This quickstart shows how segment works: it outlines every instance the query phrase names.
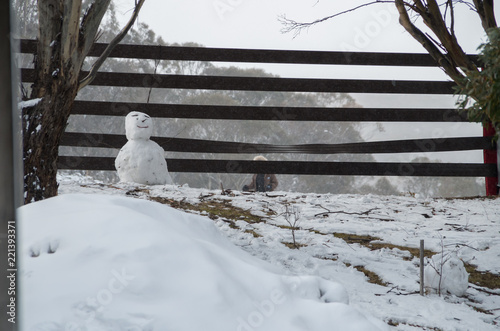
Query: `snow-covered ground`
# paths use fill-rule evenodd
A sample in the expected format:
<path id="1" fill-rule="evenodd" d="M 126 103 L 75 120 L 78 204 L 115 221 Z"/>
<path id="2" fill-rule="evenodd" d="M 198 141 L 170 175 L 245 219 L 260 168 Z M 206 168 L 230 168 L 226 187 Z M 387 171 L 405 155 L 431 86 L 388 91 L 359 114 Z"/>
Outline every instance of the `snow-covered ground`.
<path id="1" fill-rule="evenodd" d="M 419 262 L 415 255 L 421 239 L 425 239 L 425 248 L 448 258 L 454 256 L 494 279 L 500 278 L 500 199 L 420 199 L 398 196 L 304 194 L 293 192 L 272 192 L 268 194 L 212 191 L 187 187 L 97 183 L 82 177 L 60 177 L 60 196 L 20 208 L 21 262 L 20 268 L 23 330 L 378 330 L 500 330 L 500 289 L 476 285 L 472 276 L 464 297 L 430 291 L 424 297 L 419 294 Z M 188 211 L 174 210 L 164 204 Z"/>

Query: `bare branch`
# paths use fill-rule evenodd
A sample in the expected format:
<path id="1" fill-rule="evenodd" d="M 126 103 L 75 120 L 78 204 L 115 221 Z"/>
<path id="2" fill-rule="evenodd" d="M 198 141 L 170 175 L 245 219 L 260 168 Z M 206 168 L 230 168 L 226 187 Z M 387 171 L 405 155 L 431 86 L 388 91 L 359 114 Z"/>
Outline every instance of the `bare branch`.
<path id="1" fill-rule="evenodd" d="M 455 30 L 455 14 L 454 7 L 452 1 L 453 0 L 449 0 L 450 2 L 450 15 L 451 17 L 450 30 L 453 37 L 454 38 L 456 39 Z"/>
<path id="2" fill-rule="evenodd" d="M 486 19 L 487 25 L 490 29 L 491 28 L 497 27 L 497 23 L 495 18 L 494 7 L 494 1 L 492 0 L 484 0 L 484 11 Z"/>
<path id="3" fill-rule="evenodd" d="M 475 6 L 471 3 L 469 2 L 471 1 L 459 0 L 455 0 L 456 3 L 458 3 L 466 5 L 471 10 L 477 13 L 477 10 Z"/>
<path id="4" fill-rule="evenodd" d="M 61 30 L 61 59 L 67 63 L 71 63 L 72 57 L 74 52 L 77 51 L 79 36 L 79 29 L 81 6 L 81 1 L 69 0 L 64 3 L 63 16 L 62 15 L 63 20 Z M 61 70 L 65 70 L 64 66 Z"/>
<path id="5" fill-rule="evenodd" d="M 475 6 L 478 14 L 481 20 L 482 25 L 484 30 L 486 31 L 491 28 L 497 27 L 494 10 L 494 4 L 493 0 L 473 0 Z"/>
<path id="6" fill-rule="evenodd" d="M 92 67 L 89 73 L 85 78 L 81 80 L 79 85 L 78 90 L 80 90 L 92 82 L 96 75 L 98 70 L 104 62 L 114 48 L 126 35 L 134 23 L 136 19 L 145 0 L 140 0 L 136 5 L 132 16 L 126 25 L 113 40 L 109 43 L 107 47 L 101 55 L 92 66 Z"/>
<path id="7" fill-rule="evenodd" d="M 288 33 L 293 32 L 295 37 L 299 35 L 303 31 L 301 30 L 307 29 L 313 25 L 323 22 L 344 14 L 358 10 L 358 9 L 376 4 L 387 3 L 394 3 L 394 1 L 377 0 L 367 3 L 363 4 L 329 16 L 310 22 L 299 22 L 289 19 L 284 15 L 279 16 L 278 19 L 283 25 L 283 27 L 281 30 L 282 33 Z"/>
<path id="8" fill-rule="evenodd" d="M 427 2 L 428 4 L 426 10 L 429 14 L 424 17 L 424 23 L 432 29 L 432 30 L 437 36 L 441 41 L 446 48 L 450 41 L 448 37 L 449 33 L 446 24 L 443 18 L 438 4 L 436 0 L 428 0 Z"/>
<path id="9" fill-rule="evenodd" d="M 460 46 L 454 34 L 450 32 L 442 15 L 438 4 L 436 0 L 427 0 L 428 5 L 427 9 L 429 15 L 422 16 L 426 25 L 430 28 L 440 41 L 446 50 L 448 59 L 453 66 L 460 68 L 465 68 L 469 70 L 477 70 L 477 68 Z M 452 12 L 453 8 L 451 8 Z"/>
<path id="10" fill-rule="evenodd" d="M 111 0 L 104 0 L 100 1 L 95 1 L 89 8 L 85 14 L 82 20 L 80 31 L 84 39 L 80 41 L 81 53 L 81 57 L 78 62 L 83 63 L 83 61 L 95 41 L 95 37 L 99 28 L 101 22 L 109 5 Z"/>
<path id="11" fill-rule="evenodd" d="M 427 4 L 423 4 L 420 0 L 414 0 L 415 6 L 414 8 L 416 8 L 418 13 L 421 14 L 425 13 L 426 11 Z"/>
<path id="12" fill-rule="evenodd" d="M 159 65 L 161 61 L 158 59 L 156 59 L 154 69 L 153 76 L 154 78 L 157 74 L 157 70 Z M 152 85 L 149 90 L 147 100 L 147 102 L 145 103 L 149 104 L 150 102 L 151 94 L 153 89 L 153 85 Z M 224 196 L 224 192 L 225 192 L 222 185 L 222 181 L 220 184 L 222 189 L 223 194 Z M 161 54 L 161 46 L 160 48 L 160 56 Z"/>
<path id="13" fill-rule="evenodd" d="M 436 47 L 440 48 L 441 50 L 442 51 L 446 53 L 447 50 L 446 49 L 441 43 L 433 38 L 429 33 L 425 33 L 425 34 L 429 40 L 430 40 L 434 43 Z"/>
<path id="14" fill-rule="evenodd" d="M 401 25 L 409 32 L 412 37 L 420 43 L 427 51 L 439 64 L 443 69 L 449 77 L 450 77 L 456 82 L 460 82 L 463 76 L 444 54 L 442 54 L 433 41 L 429 38 L 419 29 L 412 23 L 409 17 L 405 4 L 402 0 L 395 0 L 395 3 L 398 10 L 400 16 L 399 20 Z"/>
<path id="15" fill-rule="evenodd" d="M 450 27 L 449 29 L 451 34 L 454 39 L 456 39 L 455 30 L 455 14 L 454 9 L 453 0 L 447 0 L 446 3 L 444 18 L 446 22 L 447 11 L 449 10 L 450 12 Z"/>
<path id="16" fill-rule="evenodd" d="M 320 213 L 313 215 L 316 217 L 321 216 L 325 216 L 329 214 L 337 214 L 339 213 L 349 215 L 369 215 L 369 213 L 375 210 L 380 209 L 378 208 L 373 208 L 363 212 L 354 212 L 336 211 L 331 211 L 325 208 L 320 205 L 316 205 L 329 211 Z"/>
<path id="17" fill-rule="evenodd" d="M 49 0 L 47 1 L 38 1 L 38 15 L 40 21 L 50 23 L 43 26 L 39 25 L 38 34 L 38 44 L 36 58 L 35 58 L 37 69 L 38 67 L 36 81 L 43 81 L 47 75 L 51 75 L 54 58 L 53 57 L 53 47 L 57 41 L 59 33 L 58 27 L 62 13 L 60 9 L 58 0 Z M 42 97 L 44 92 L 45 91 L 33 91 L 35 97 Z"/>

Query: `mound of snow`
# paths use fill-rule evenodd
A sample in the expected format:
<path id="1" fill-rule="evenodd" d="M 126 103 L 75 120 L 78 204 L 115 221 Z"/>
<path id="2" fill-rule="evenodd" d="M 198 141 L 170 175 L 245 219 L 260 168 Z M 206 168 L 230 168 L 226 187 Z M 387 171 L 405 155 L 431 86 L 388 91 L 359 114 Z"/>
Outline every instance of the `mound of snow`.
<path id="1" fill-rule="evenodd" d="M 424 268 L 424 284 L 430 288 L 437 292 L 446 293 L 446 292 L 457 296 L 461 296 L 465 295 L 468 285 L 468 274 L 462 261 L 454 254 L 451 253 L 447 255 L 440 254 L 433 256 L 429 264 Z"/>
<path id="2" fill-rule="evenodd" d="M 226 240 L 209 219 L 184 213 L 160 204 L 136 199 L 112 196 L 75 194 L 61 196 L 21 207 L 19 211 L 22 261 L 20 265 L 22 315 L 21 320 L 23 330 L 290 330 L 383 330 L 385 325 L 349 306 L 346 290 L 340 285 L 314 276 L 285 276 L 282 271 L 247 254 Z"/>

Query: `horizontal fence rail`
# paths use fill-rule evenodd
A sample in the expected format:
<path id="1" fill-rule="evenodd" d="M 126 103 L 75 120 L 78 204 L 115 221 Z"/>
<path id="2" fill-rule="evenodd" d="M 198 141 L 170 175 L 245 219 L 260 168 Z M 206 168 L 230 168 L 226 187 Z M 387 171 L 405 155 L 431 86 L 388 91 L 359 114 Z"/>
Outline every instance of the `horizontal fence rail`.
<path id="1" fill-rule="evenodd" d="M 346 121 L 359 122 L 468 122 L 466 114 L 455 109 L 431 108 L 400 108 L 396 109 L 380 108 L 331 108 L 309 107 L 277 107 L 200 105 L 136 103 L 81 101 L 75 101 L 72 112 L 73 115 L 125 116 L 131 111 L 142 111 L 153 117 L 160 118 L 208 119 L 231 120 L 265 120 L 288 121 L 331 121 L 342 122 Z"/>
<path id="2" fill-rule="evenodd" d="M 265 49 L 240 49 L 170 46 L 134 45 L 118 44 L 111 53 L 109 57 L 141 59 L 219 62 L 264 63 L 299 64 L 334 65 L 359 65 L 382 66 L 407 66 L 436 67 L 437 63 L 429 54 L 402 53 L 378 53 L 360 52 L 310 51 L 273 50 Z M 22 53 L 36 53 L 36 40 L 21 40 L 20 47 Z M 108 45 L 104 43 L 96 43 L 91 50 L 89 56 L 99 56 Z M 469 55 L 472 61 L 479 65 L 478 55 Z"/>
<path id="3" fill-rule="evenodd" d="M 362 175 L 369 176 L 432 176 L 461 177 L 494 176 L 497 172 L 496 165 L 490 164 L 438 163 L 409 163 L 355 162 L 306 162 L 302 161 L 296 162 L 272 161 L 263 162 L 259 161 L 188 159 L 167 159 L 169 171 L 174 172 L 205 173 L 264 173 L 310 175 L 323 175 L 356 176 Z M 60 156 L 58 165 L 59 169 L 114 170 L 114 157 L 86 157 Z"/>
<path id="4" fill-rule="evenodd" d="M 160 137 L 152 137 L 151 139 L 156 142 L 167 152 L 212 153 L 246 154 L 273 153 L 333 154 L 368 154 L 391 153 L 410 153 L 456 151 L 485 149 L 492 150 L 496 148 L 489 137 L 472 137 L 450 138 L 420 139 L 350 143 L 334 144 L 312 144 L 290 145 L 260 144 L 191 139 Z M 127 141 L 126 137 L 122 135 L 84 133 L 73 133 L 67 132 L 62 136 L 61 145 L 66 146 L 78 146 L 108 148 L 121 148 Z"/>
<path id="5" fill-rule="evenodd" d="M 455 83 L 446 81 L 415 81 L 393 80 L 369 80 L 302 78 L 247 77 L 178 75 L 158 74 L 99 72 L 90 84 L 96 86 L 105 86 L 149 88 L 189 89 L 212 90 L 255 91 L 282 92 L 314 92 L 337 93 L 377 93 L 400 94 L 454 94 Z M 34 69 L 21 69 L 22 82 L 33 82 L 35 77 Z M 89 72 L 82 72 L 83 78 Z"/>
<path id="6" fill-rule="evenodd" d="M 72 115 L 124 116 L 131 111 L 142 111 L 156 118 L 212 119 L 225 120 L 372 122 L 467 122 L 466 115 L 453 109 L 427 108 L 347 108 L 238 106 L 132 103 L 85 101 L 79 100 L 74 103 Z M 99 72 L 91 85 L 119 87 L 280 92 L 312 92 L 446 95 L 454 94 L 454 83 L 449 81 L 385 80 L 302 78 L 210 76 L 131 73 Z M 305 51 L 237 49 L 171 46 L 117 45 L 109 57 L 119 58 L 159 60 L 321 65 L 400 66 L 408 67 L 438 67 L 437 63 L 427 54 Z M 321 162 L 269 161 L 265 162 L 213 159 L 167 159 L 169 172 L 215 173 L 268 173 L 306 175 L 403 176 L 497 177 L 498 172 L 495 164 L 456 163 Z M 409 153 L 461 151 L 471 150 L 494 150 L 496 146 L 490 137 L 473 137 L 401 140 L 332 144 L 277 145 L 159 137 L 152 137 L 168 152 L 238 154 L 296 153 L 311 154 L 348 154 Z M 60 145 L 120 149 L 127 141 L 125 135 L 65 132 Z M 58 169 L 99 170 L 115 170 L 113 157 L 60 156 Z M 21 52 L 34 54 L 36 50 L 36 40 L 20 40 Z M 23 83 L 31 83 L 35 78 L 34 69 L 22 68 L 21 73 Z M 96 43 L 89 56 L 100 56 L 107 44 Z M 480 66 L 477 55 L 470 55 L 471 60 Z"/>

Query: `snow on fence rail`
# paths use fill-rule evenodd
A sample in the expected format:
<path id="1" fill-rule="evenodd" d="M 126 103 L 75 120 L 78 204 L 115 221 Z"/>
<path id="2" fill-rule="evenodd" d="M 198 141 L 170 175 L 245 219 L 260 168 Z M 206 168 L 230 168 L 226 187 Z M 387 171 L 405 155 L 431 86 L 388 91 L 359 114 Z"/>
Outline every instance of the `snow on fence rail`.
<path id="1" fill-rule="evenodd" d="M 362 108 L 263 107 L 203 105 L 122 103 L 113 102 L 75 101 L 72 114 L 124 116 L 130 111 L 140 109 L 153 117 L 242 120 L 392 122 L 467 122 L 465 116 L 454 109 Z M 453 94 L 453 82 L 444 81 L 368 80 L 209 76 L 100 72 L 91 85 L 152 88 L 258 91 L 374 93 L 390 93 L 448 95 Z M 242 173 L 306 174 L 327 175 L 426 176 L 487 177 L 487 181 L 497 181 L 498 173 L 496 164 L 440 163 L 331 162 L 249 161 L 193 159 L 167 159 L 169 170 L 173 172 Z M 165 46 L 118 45 L 109 57 L 161 60 L 206 61 L 255 63 L 404 66 L 436 66 L 434 60 L 426 54 L 345 52 L 260 50 Z M 487 154 L 496 154 L 496 145 L 487 137 L 474 137 L 402 140 L 340 144 L 277 145 L 156 137 L 152 138 L 167 151 L 176 151 L 196 153 L 236 153 L 240 154 L 273 153 L 299 153 L 322 154 L 347 153 L 395 153 L 482 150 Z M 127 141 L 124 136 L 106 134 L 66 133 L 62 140 L 62 146 L 107 147 L 120 148 Z M 104 170 L 114 170 L 114 157 L 60 157 L 59 169 Z M 35 53 L 37 43 L 32 40 L 21 40 L 21 53 Z M 23 82 L 33 82 L 34 70 L 24 68 L 21 73 Z M 95 44 L 90 56 L 100 55 L 106 44 Z M 470 57 L 477 62 L 477 56 Z M 489 194 L 497 194 L 490 189 Z"/>

